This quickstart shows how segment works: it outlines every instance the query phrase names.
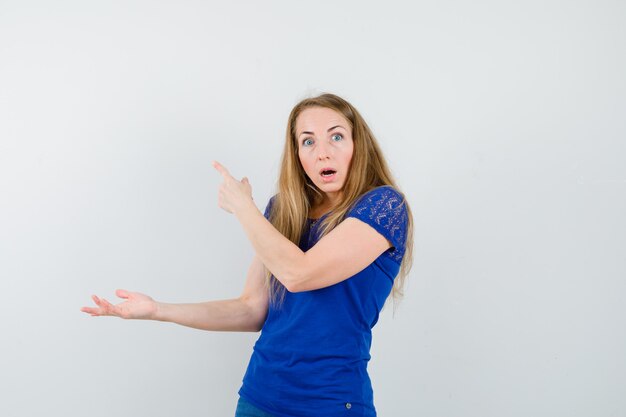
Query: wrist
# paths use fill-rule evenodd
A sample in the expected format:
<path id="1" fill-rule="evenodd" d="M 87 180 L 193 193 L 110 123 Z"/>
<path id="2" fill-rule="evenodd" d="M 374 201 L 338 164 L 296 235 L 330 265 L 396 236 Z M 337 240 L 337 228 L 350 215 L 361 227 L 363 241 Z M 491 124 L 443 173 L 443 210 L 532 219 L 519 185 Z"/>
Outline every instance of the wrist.
<path id="1" fill-rule="evenodd" d="M 246 200 L 239 206 L 234 210 L 234 215 L 239 219 L 244 216 L 248 213 L 255 211 L 259 211 L 256 205 L 252 199 L 249 200 Z"/>
<path id="2" fill-rule="evenodd" d="M 166 303 L 159 302 L 155 302 L 155 307 L 153 312 L 150 318 L 151 320 L 160 321 L 167 321 L 166 317 L 166 313 L 167 307 Z"/>

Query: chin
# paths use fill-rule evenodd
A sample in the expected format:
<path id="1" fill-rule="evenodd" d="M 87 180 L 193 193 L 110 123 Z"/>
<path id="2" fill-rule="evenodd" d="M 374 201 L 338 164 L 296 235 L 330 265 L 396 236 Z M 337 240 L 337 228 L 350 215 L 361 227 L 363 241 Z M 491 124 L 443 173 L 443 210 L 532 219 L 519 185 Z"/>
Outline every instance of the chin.
<path id="1" fill-rule="evenodd" d="M 343 189 L 343 184 L 321 184 L 317 187 L 321 190 L 325 192 L 337 192 Z"/>

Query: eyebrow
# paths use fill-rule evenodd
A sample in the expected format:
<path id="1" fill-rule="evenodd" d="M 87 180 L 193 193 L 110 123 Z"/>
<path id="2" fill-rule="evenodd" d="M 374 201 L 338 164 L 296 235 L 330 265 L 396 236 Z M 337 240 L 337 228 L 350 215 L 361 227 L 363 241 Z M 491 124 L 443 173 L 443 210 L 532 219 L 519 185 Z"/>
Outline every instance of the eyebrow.
<path id="1" fill-rule="evenodd" d="M 328 129 L 327 132 L 329 132 L 338 127 L 343 129 L 347 131 L 344 127 L 340 125 L 336 125 Z M 300 136 L 304 134 L 307 134 L 314 135 L 314 132 L 307 131 L 303 131 L 297 136 Z"/>

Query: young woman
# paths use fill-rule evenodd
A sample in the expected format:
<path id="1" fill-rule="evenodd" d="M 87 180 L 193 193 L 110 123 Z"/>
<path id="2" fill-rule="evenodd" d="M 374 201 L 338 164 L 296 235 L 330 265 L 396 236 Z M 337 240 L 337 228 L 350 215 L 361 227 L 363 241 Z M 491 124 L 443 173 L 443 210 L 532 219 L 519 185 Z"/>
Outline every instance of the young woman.
<path id="1" fill-rule="evenodd" d="M 363 118 L 351 104 L 336 95 L 325 94 L 299 102 L 289 115 L 277 193 L 271 198 L 263 215 L 253 203 L 249 179 L 235 180 L 219 162 L 212 163 L 223 178 L 218 197 L 220 207 L 237 217 L 255 251 L 240 298 L 192 304 L 169 304 L 156 301 L 141 293 L 117 290 L 117 296 L 126 300 L 116 306 L 94 295 L 95 307 L 84 307 L 80 310 L 95 316 L 111 315 L 129 319 L 149 319 L 167 321 L 204 330 L 225 331 L 261 331 L 244 377 L 235 417 L 293 417 L 376 416 L 372 389 L 367 370 L 371 340 L 371 332 L 390 293 L 395 300 L 401 298 L 403 285 L 412 263 L 412 216 L 408 203 L 394 182 L 377 142 Z"/>

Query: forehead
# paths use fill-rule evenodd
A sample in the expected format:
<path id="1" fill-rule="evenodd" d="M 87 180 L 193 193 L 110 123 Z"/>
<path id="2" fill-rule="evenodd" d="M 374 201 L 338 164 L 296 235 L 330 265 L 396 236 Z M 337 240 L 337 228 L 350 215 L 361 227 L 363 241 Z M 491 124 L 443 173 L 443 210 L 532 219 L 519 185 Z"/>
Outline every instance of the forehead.
<path id="1" fill-rule="evenodd" d="M 323 107 L 310 107 L 302 111 L 296 119 L 296 134 L 299 134 L 303 131 L 308 131 L 324 133 L 328 128 L 339 125 L 350 131 L 350 125 L 347 119 L 341 114 L 335 110 Z"/>

